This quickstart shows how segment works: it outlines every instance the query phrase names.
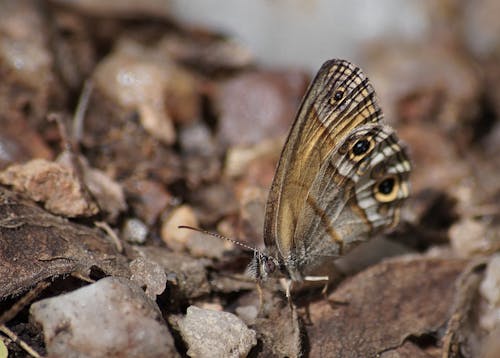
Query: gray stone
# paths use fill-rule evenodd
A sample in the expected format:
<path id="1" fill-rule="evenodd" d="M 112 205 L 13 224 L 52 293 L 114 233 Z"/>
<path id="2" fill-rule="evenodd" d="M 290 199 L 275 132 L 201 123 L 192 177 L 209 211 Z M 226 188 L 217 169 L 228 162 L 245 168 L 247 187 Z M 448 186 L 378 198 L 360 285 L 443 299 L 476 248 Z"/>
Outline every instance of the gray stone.
<path id="1" fill-rule="evenodd" d="M 47 299 L 34 303 L 31 307 L 30 312 L 33 319 L 42 325 L 47 352 L 49 357 L 177 357 L 173 339 L 155 302 L 148 298 L 139 286 L 129 280 L 122 278 L 108 277 L 88 286 L 81 288 L 70 293 Z"/>
<path id="2" fill-rule="evenodd" d="M 179 329 L 182 337 L 188 346 L 187 354 L 191 357 L 195 358 L 226 357 L 246 357 L 253 346 L 257 343 L 255 331 L 248 328 L 241 319 L 231 313 L 225 312 L 202 309 L 191 305 L 187 310 L 186 316 L 178 322 Z"/>

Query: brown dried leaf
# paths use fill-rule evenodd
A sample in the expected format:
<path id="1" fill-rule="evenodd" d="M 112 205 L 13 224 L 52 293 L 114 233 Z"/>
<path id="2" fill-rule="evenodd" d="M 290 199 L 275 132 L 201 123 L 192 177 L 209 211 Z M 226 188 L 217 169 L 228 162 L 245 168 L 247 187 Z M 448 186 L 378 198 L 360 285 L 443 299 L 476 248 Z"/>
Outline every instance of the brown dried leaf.
<path id="1" fill-rule="evenodd" d="M 484 271 L 485 263 L 480 261 L 469 264 L 456 282 L 456 292 L 450 312 L 450 319 L 448 323 L 446 332 L 443 338 L 442 358 L 476 357 L 479 355 L 478 348 L 481 337 L 481 331 L 478 327 L 478 321 L 475 306 L 477 304 L 478 290 Z"/>
<path id="2" fill-rule="evenodd" d="M 95 266 L 107 274 L 129 277 L 129 271 L 125 257 L 118 254 L 111 241 L 103 237 L 100 232 L 83 226 L 71 223 L 64 219 L 51 215 L 20 195 L 0 187 L 0 263 L 0 298 L 21 293 L 38 282 L 56 276 L 77 272 L 87 275 L 91 267 Z"/>
<path id="3" fill-rule="evenodd" d="M 348 303 L 345 305 L 338 305 L 333 308 L 329 302 L 322 301 L 309 305 L 312 325 L 307 326 L 311 357 L 330 356 L 345 356 L 370 357 L 400 346 L 408 337 L 417 337 L 430 332 L 435 332 L 446 323 L 449 317 L 449 309 L 454 296 L 454 283 L 466 264 L 465 260 L 451 259 L 413 258 L 409 257 L 380 263 L 343 282 L 328 299 Z"/>

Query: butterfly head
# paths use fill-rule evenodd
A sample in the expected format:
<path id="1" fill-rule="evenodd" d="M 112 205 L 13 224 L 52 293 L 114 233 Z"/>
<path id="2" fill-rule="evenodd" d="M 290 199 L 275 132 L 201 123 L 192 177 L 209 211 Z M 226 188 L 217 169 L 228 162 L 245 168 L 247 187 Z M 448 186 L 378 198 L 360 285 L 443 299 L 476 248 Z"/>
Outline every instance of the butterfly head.
<path id="1" fill-rule="evenodd" d="M 271 276 L 278 272 L 282 271 L 280 262 L 275 258 L 260 251 L 255 250 L 253 259 L 248 266 L 246 271 L 247 275 L 253 278 L 258 281 L 265 281 Z"/>

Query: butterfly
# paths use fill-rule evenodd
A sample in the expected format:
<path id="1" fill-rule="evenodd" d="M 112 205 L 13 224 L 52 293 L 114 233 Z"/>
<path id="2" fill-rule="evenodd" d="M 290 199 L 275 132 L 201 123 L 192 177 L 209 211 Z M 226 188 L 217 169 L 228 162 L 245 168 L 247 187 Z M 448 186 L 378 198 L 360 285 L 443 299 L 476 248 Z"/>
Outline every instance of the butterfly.
<path id="1" fill-rule="evenodd" d="M 411 166 L 406 150 L 391 127 L 383 123 L 383 113 L 378 104 L 373 86 L 360 68 L 345 60 L 334 59 L 324 63 L 307 90 L 283 149 L 267 200 L 264 228 L 264 241 L 267 248 L 263 251 L 256 251 L 247 271 L 258 281 L 265 281 L 269 276 L 276 275 L 284 277 L 291 282 L 329 278 L 314 275 L 327 263 L 345 254 L 360 243 L 366 241 L 378 233 L 398 224 L 401 205 L 409 195 L 409 177 Z"/>
<path id="2" fill-rule="evenodd" d="M 373 86 L 360 68 L 345 60 L 334 59 L 324 63 L 311 83 L 303 99 L 282 151 L 266 204 L 264 231 L 265 250 L 259 251 L 234 240 L 229 240 L 254 251 L 254 257 L 247 269 L 247 273 L 259 282 L 266 281 L 271 275 L 285 278 L 289 284 L 286 288 L 289 297 L 290 283 L 308 280 L 329 280 L 326 276 L 316 276 L 322 267 L 348 252 L 357 245 L 368 240 L 376 234 L 397 225 L 402 204 L 409 195 L 409 177 L 411 166 L 406 150 L 391 127 L 383 123 L 383 113 L 378 104 Z M 192 227 L 181 226 L 225 239 L 225 237 Z"/>

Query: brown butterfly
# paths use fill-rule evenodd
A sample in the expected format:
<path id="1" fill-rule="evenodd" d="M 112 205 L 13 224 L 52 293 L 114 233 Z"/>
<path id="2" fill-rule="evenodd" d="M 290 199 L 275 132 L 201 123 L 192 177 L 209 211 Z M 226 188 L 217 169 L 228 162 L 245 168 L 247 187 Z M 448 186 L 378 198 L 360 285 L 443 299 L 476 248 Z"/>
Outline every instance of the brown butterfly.
<path id="1" fill-rule="evenodd" d="M 375 234 L 398 223 L 400 207 L 409 194 L 408 179 L 411 167 L 407 154 L 392 128 L 382 123 L 383 115 L 376 99 L 373 87 L 361 69 L 346 60 L 331 60 L 324 63 L 307 91 L 283 149 L 267 202 L 264 230 L 265 252 L 257 252 L 248 270 L 257 280 L 264 280 L 270 275 L 279 273 L 292 281 L 303 281 L 316 273 L 325 263 L 345 254 L 359 243 L 367 240 Z"/>
<path id="2" fill-rule="evenodd" d="M 367 240 L 380 231 L 394 226 L 398 223 L 400 207 L 409 194 L 408 179 L 411 167 L 407 154 L 392 128 L 382 122 L 383 114 L 377 103 L 373 87 L 361 69 L 346 60 L 331 60 L 324 63 L 306 93 L 283 149 L 267 201 L 264 231 L 265 252 L 254 250 L 255 255 L 247 270 L 257 281 L 263 281 L 273 274 L 287 278 L 289 282 L 323 279 L 328 277 L 314 276 L 325 264 L 343 255 L 360 243 Z"/>

